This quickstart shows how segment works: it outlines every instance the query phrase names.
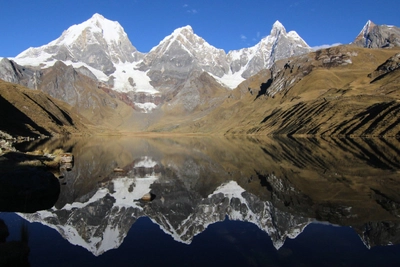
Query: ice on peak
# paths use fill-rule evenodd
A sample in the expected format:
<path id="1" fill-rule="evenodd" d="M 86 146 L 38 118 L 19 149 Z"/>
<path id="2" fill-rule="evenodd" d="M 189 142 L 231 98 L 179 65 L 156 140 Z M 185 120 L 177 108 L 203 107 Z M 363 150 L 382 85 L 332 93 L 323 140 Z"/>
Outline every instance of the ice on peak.
<path id="1" fill-rule="evenodd" d="M 281 23 L 281 22 L 277 20 L 273 25 L 272 28 L 275 29 L 273 28 L 277 29 L 281 29 L 285 30 L 285 28 Z"/>
<path id="2" fill-rule="evenodd" d="M 91 24 L 95 24 L 96 26 L 100 27 L 107 24 L 121 25 L 116 21 L 112 21 L 106 18 L 102 15 L 97 13 L 95 13 L 91 18 L 81 24 L 87 24 L 87 23 Z"/>
<path id="3" fill-rule="evenodd" d="M 161 45 L 164 44 L 168 43 L 168 44 L 172 41 L 173 41 L 180 35 L 184 35 L 185 32 L 190 32 L 188 33 L 194 34 L 192 27 L 190 25 L 186 25 L 188 26 L 181 27 L 174 30 L 171 34 L 167 36 L 156 46 L 152 48 L 150 52 L 154 50 Z"/>
<path id="4" fill-rule="evenodd" d="M 193 32 L 193 30 L 191 26 L 190 25 L 186 25 L 186 26 L 181 27 L 177 29 L 177 31 L 188 30 Z"/>
<path id="5" fill-rule="evenodd" d="M 159 55 L 161 55 L 167 51 L 168 51 L 171 46 L 175 43 L 179 43 L 182 49 L 186 50 L 187 53 L 193 56 L 195 54 L 201 51 L 207 51 L 211 50 L 213 51 L 217 49 L 209 44 L 203 39 L 194 33 L 191 26 L 188 25 L 183 27 L 175 29 L 171 34 L 167 36 L 156 46 L 151 49 L 150 54 L 155 51 L 158 51 Z"/>
<path id="6" fill-rule="evenodd" d="M 277 20 L 273 25 L 271 31 L 270 35 L 272 36 L 276 36 L 280 34 L 281 33 L 286 33 L 286 30 L 284 26 Z"/>
<path id="7" fill-rule="evenodd" d="M 102 14 L 96 13 L 90 18 L 93 20 L 104 20 L 105 19 L 104 16 L 100 15 Z"/>
<path id="8" fill-rule="evenodd" d="M 284 27 L 280 21 L 278 20 L 277 19 L 273 25 L 274 29 L 276 27 L 284 28 Z"/>
<path id="9" fill-rule="evenodd" d="M 74 25 L 69 28 L 63 32 L 62 36 L 58 39 L 51 43 L 70 45 L 75 42 L 75 41 L 86 29 L 90 29 L 90 31 L 94 33 L 97 32 L 101 33 L 103 37 L 108 43 L 113 42 L 120 40 L 122 36 L 126 37 L 127 36 L 124 30 L 120 24 L 116 21 L 112 21 L 105 18 L 101 14 L 96 13 L 88 20 L 80 24 Z"/>
<path id="10" fill-rule="evenodd" d="M 298 44 L 298 46 L 305 47 L 309 47 L 309 45 L 300 37 L 296 31 L 291 31 L 287 33 L 288 36 L 293 39 L 300 43 L 302 44 Z"/>
<path id="11" fill-rule="evenodd" d="M 183 35 L 188 33 L 189 34 L 194 34 L 194 32 L 191 26 L 189 25 L 186 26 L 178 28 L 175 30 L 174 31 L 172 35 L 177 36 L 175 35 L 183 34 Z"/>

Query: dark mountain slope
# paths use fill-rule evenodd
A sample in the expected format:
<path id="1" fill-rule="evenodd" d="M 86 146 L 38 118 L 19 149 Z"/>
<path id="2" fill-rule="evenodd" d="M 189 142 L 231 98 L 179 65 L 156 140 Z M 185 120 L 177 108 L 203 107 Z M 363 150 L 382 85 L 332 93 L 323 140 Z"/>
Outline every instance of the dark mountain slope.
<path id="1" fill-rule="evenodd" d="M 35 136 L 50 136 L 70 134 L 88 134 L 92 131 L 93 127 L 90 122 L 81 116 L 73 112 L 69 106 L 63 102 L 55 99 L 40 91 L 32 90 L 25 87 L 0 80 L 0 112 L 1 116 L 0 125 L 1 130 L 12 135 Z"/>

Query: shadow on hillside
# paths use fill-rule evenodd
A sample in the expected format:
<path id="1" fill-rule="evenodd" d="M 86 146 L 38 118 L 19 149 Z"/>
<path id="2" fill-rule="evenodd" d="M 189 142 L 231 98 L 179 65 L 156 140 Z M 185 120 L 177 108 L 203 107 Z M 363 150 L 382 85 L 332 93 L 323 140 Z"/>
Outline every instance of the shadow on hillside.
<path id="1" fill-rule="evenodd" d="M 0 125 L 0 129 L 1 129 L 10 134 L 16 136 L 16 135 L 25 136 L 31 136 L 33 131 L 37 131 L 38 133 L 43 135 L 50 136 L 51 134 L 46 130 L 42 127 L 38 125 L 25 114 L 19 110 L 9 102 L 0 95 L 0 112 L 1 116 Z M 34 129 L 29 129 L 28 125 Z"/>

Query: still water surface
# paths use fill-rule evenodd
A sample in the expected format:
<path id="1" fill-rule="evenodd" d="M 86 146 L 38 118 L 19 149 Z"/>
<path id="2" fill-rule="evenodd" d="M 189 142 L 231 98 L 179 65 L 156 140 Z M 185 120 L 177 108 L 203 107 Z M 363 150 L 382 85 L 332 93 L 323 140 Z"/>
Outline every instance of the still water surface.
<path id="1" fill-rule="evenodd" d="M 10 232 L 7 242 L 20 240 L 22 232 L 29 248 L 28 262 L 32 266 L 169 266 L 394 266 L 400 264 L 400 193 L 400 142 L 396 139 L 281 139 L 196 137 L 162 138 L 115 137 L 111 138 L 88 138 L 42 141 L 19 148 L 29 150 L 60 147 L 75 154 L 74 165 L 55 173 L 60 182 L 60 195 L 53 208 L 30 213 L 16 212 L 1 212 L 0 216 Z M 152 200 L 141 199 L 148 192 Z"/>

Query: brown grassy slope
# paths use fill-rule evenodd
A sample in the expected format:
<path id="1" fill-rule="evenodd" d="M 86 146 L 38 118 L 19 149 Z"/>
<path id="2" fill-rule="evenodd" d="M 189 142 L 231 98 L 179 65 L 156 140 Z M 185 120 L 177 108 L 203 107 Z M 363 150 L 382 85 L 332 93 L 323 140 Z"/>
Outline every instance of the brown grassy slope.
<path id="1" fill-rule="evenodd" d="M 0 125 L 0 129 L 13 135 L 32 136 L 43 135 L 47 136 L 69 134 L 86 134 L 91 132 L 89 128 L 91 123 L 81 116 L 71 111 L 71 107 L 63 102 L 53 98 L 40 91 L 32 90 L 25 87 L 0 80 L 0 112 L 1 116 Z"/>
<path id="2" fill-rule="evenodd" d="M 246 81 L 232 92 L 232 97 L 226 99 L 222 105 L 208 116 L 197 121 L 182 126 L 176 131 L 189 132 L 209 132 L 225 134 L 263 134 L 306 135 L 337 135 L 376 136 L 380 135 L 393 136 L 400 135 L 400 100 L 399 96 L 400 70 L 394 70 L 375 82 L 368 74 L 373 72 L 390 57 L 400 52 L 400 49 L 366 49 L 349 46 L 339 46 L 278 62 L 269 70 L 264 71 Z M 268 87 L 268 81 L 271 77 L 272 81 Z M 287 61 L 290 66 L 285 68 Z"/>

